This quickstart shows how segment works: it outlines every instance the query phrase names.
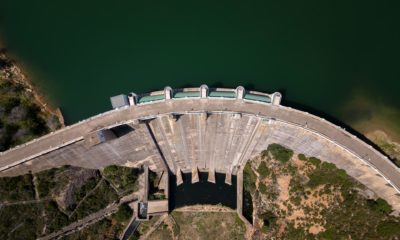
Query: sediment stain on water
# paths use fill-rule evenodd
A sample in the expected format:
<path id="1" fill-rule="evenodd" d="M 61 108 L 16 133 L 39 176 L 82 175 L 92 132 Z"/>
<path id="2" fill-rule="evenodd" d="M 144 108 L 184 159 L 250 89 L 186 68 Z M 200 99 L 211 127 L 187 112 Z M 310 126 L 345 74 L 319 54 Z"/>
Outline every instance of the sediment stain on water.
<path id="1" fill-rule="evenodd" d="M 398 11 L 400 2 L 391 3 L 374 1 L 274 1 L 237 2 L 233 1 L 176 1 L 172 2 L 158 1 L 121 1 L 114 3 L 107 1 L 57 1 L 43 0 L 40 4 L 27 0 L 2 0 L 0 11 L 0 36 L 11 53 L 25 65 L 33 79 L 62 109 L 68 124 L 110 109 L 109 96 L 133 91 L 138 93 L 161 89 L 168 85 L 173 87 L 198 86 L 203 83 L 213 86 L 235 87 L 239 85 L 267 92 L 282 91 L 286 100 L 284 104 L 299 103 L 338 118 L 345 122 L 350 120 L 341 111 L 341 107 L 352 100 L 354 91 L 361 89 L 365 96 L 400 109 L 398 94 L 400 87 L 399 46 L 400 35 L 398 25 L 400 18 Z"/>

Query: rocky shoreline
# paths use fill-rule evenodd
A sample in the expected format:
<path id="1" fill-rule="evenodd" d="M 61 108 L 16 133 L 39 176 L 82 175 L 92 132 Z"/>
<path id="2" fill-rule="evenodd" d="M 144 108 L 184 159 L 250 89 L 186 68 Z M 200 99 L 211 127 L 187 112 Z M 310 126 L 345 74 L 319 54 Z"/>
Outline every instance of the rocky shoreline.
<path id="1" fill-rule="evenodd" d="M 65 126 L 63 117 L 61 113 L 60 109 L 51 106 L 33 85 L 29 81 L 15 62 L 7 56 L 4 50 L 0 50 L 0 152 L 29 141 Z"/>
<path id="2" fill-rule="evenodd" d="M 0 76 L 5 80 L 21 86 L 28 92 L 32 95 L 35 102 L 41 109 L 44 114 L 56 116 L 58 120 L 62 127 L 65 127 L 64 119 L 60 109 L 49 104 L 45 97 L 41 94 L 37 88 L 30 82 L 26 76 L 18 66 L 14 60 L 9 58 L 6 54 L 6 50 L 0 48 Z"/>
<path id="3" fill-rule="evenodd" d="M 369 132 L 365 134 L 366 137 L 375 144 L 392 160 L 394 164 L 400 167 L 400 143 L 395 141 L 384 131 L 380 130 L 375 130 Z"/>

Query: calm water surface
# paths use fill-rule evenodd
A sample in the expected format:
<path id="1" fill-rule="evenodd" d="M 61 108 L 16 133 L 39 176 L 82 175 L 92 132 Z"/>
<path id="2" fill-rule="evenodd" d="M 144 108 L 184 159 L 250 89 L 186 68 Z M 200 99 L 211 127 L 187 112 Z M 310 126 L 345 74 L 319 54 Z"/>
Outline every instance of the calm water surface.
<path id="1" fill-rule="evenodd" d="M 8 49 L 24 67 L 34 81 L 62 110 L 69 124 L 110 109 L 109 96 L 132 91 L 140 93 L 163 88 L 166 84 L 173 87 L 198 86 L 203 83 L 213 86 L 235 87 L 239 85 L 267 92 L 280 91 L 284 93 L 286 104 L 298 103 L 336 117 L 345 122 L 350 122 L 355 116 L 369 114 L 362 111 L 345 114 L 342 109 L 356 94 L 375 104 L 389 106 L 396 111 L 400 109 L 400 100 L 398 93 L 400 86 L 400 63 L 399 4 L 379 1 L 295 1 L 122 1 L 62 1 L 0 0 L 0 37 Z"/>
<path id="2" fill-rule="evenodd" d="M 178 186 L 176 184 L 176 175 L 170 175 L 169 209 L 171 210 L 180 207 L 201 204 L 220 204 L 236 210 L 236 202 L 237 198 L 236 194 L 237 186 L 237 179 L 235 175 L 232 176 L 232 185 L 225 184 L 225 174 L 216 173 L 215 175 L 216 183 L 211 183 L 207 181 L 208 173 L 203 172 L 199 172 L 199 182 L 192 184 L 191 181 L 191 173 L 183 174 L 183 178 L 184 182 Z"/>

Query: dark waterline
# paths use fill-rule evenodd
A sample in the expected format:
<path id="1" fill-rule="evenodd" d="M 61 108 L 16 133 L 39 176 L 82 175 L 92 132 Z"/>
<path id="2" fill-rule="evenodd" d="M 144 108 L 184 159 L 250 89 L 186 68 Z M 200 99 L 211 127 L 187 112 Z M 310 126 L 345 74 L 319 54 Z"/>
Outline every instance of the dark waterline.
<path id="1" fill-rule="evenodd" d="M 225 174 L 216 173 L 215 177 L 216 179 L 216 183 L 211 183 L 207 181 L 208 173 L 200 172 L 199 174 L 200 182 L 192 184 L 191 181 L 191 174 L 183 174 L 184 183 L 178 186 L 176 184 L 176 179 L 175 175 L 170 175 L 170 185 L 169 206 L 170 210 L 181 207 L 199 204 L 213 204 L 211 205 L 220 204 L 229 207 L 236 210 L 236 193 L 237 189 L 236 176 L 232 176 L 232 185 L 225 184 Z"/>
<path id="2" fill-rule="evenodd" d="M 8 48 L 24 65 L 33 79 L 62 110 L 69 124 L 110 109 L 109 97 L 120 93 L 156 91 L 168 85 L 173 87 L 198 86 L 203 83 L 213 86 L 235 87 L 239 85 L 267 92 L 282 91 L 287 102 L 300 103 L 336 117 L 345 122 L 350 120 L 341 114 L 341 108 L 353 97 L 354 92 L 361 92 L 375 102 L 382 102 L 400 110 L 398 94 L 400 87 L 400 51 L 399 10 L 400 2 L 391 3 L 368 0 L 364 1 L 281 1 L 254 1 L 250 2 L 214 1 L 191 2 L 185 1 L 166 2 L 162 1 L 148 2 L 123 1 L 116 3 L 102 0 L 90 2 L 58 1 L 43 0 L 40 4 L 27 0 L 2 0 L 0 11 L 0 36 Z"/>

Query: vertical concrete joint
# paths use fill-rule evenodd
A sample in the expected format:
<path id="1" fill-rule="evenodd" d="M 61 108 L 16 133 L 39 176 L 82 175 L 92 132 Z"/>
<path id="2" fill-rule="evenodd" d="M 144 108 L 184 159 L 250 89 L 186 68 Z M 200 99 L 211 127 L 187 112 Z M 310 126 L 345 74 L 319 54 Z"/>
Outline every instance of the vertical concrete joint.
<path id="1" fill-rule="evenodd" d="M 165 100 L 169 100 L 172 99 L 173 93 L 173 89 L 171 87 L 167 86 L 164 88 L 164 90 Z"/>
<path id="2" fill-rule="evenodd" d="M 244 98 L 245 88 L 243 86 L 239 86 L 235 89 L 236 99 L 242 99 Z"/>
<path id="3" fill-rule="evenodd" d="M 209 169 L 208 174 L 208 182 L 214 183 L 216 182 L 215 177 L 215 170 L 213 169 Z"/>
<path id="4" fill-rule="evenodd" d="M 191 182 L 192 184 L 195 183 L 199 182 L 199 174 L 198 169 L 197 167 L 193 167 L 192 170 L 192 175 Z"/>
<path id="5" fill-rule="evenodd" d="M 232 176 L 230 172 L 227 172 L 225 176 L 225 184 L 232 185 Z"/>
<path id="6" fill-rule="evenodd" d="M 176 172 L 176 180 L 177 182 L 176 181 L 177 186 L 181 185 L 183 183 L 183 179 L 181 170 L 178 166 L 178 168 Z"/>
<path id="7" fill-rule="evenodd" d="M 208 96 L 208 93 L 209 89 L 207 85 L 204 84 L 200 86 L 200 95 L 202 99 L 205 98 L 209 97 Z"/>

